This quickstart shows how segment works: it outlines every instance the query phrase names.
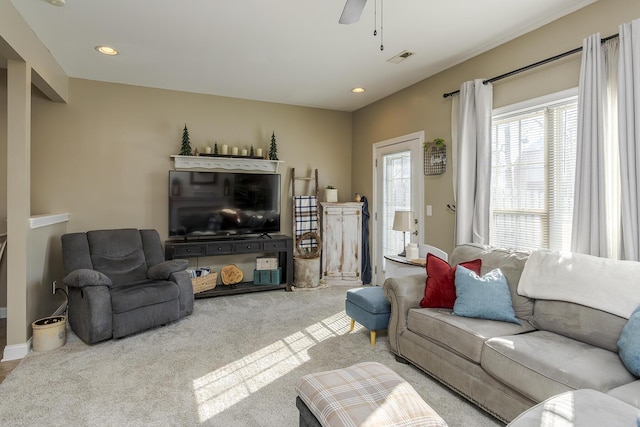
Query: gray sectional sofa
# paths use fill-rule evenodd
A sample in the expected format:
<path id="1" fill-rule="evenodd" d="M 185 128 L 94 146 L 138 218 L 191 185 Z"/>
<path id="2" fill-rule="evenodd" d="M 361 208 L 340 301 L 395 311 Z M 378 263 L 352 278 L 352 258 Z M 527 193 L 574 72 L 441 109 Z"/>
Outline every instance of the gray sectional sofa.
<path id="1" fill-rule="evenodd" d="M 424 295 L 426 274 L 387 279 L 384 284 L 385 294 L 391 302 L 391 318 L 388 331 L 391 350 L 400 361 L 408 361 L 503 421 L 509 422 L 525 410 L 557 394 L 578 389 L 595 389 L 640 408 L 640 380 L 627 369 L 619 357 L 617 343 L 622 330 L 635 306 L 640 305 L 640 263 L 609 260 L 581 255 L 546 252 L 541 254 L 499 249 L 470 244 L 456 247 L 450 259 L 452 265 L 478 258 L 482 259 L 482 274 L 499 267 L 507 280 L 514 310 L 520 324 L 458 316 L 448 309 L 421 308 L 419 304 Z"/>

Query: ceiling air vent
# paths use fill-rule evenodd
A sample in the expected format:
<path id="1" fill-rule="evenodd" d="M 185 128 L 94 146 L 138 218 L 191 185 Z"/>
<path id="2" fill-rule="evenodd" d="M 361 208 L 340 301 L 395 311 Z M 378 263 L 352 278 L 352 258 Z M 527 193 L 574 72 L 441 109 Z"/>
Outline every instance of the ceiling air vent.
<path id="1" fill-rule="evenodd" d="M 387 60 L 387 62 L 397 64 L 405 60 L 415 54 L 414 53 L 406 50 L 405 50 L 400 53 Z"/>

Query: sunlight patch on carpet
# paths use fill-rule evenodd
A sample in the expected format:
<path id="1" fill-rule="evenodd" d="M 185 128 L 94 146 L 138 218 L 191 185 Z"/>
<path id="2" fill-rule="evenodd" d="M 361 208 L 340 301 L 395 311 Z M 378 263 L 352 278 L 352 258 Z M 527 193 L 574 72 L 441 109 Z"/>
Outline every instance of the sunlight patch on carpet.
<path id="1" fill-rule="evenodd" d="M 221 368 L 207 374 L 193 381 L 194 394 L 198 405 L 199 416 L 201 422 L 206 421 L 278 379 L 309 360 L 308 350 L 322 341 L 348 333 L 350 320 L 343 311 L 324 319 L 302 330 L 296 332 Z"/>

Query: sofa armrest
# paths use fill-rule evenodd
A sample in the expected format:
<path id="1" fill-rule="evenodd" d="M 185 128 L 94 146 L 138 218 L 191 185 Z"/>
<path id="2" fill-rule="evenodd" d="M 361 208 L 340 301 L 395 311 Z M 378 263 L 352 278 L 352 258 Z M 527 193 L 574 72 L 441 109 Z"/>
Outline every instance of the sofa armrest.
<path id="1" fill-rule="evenodd" d="M 181 271 L 187 270 L 188 264 L 188 260 L 184 259 L 175 259 L 173 260 L 168 260 L 157 264 L 150 267 L 147 273 L 148 278 L 155 280 L 166 280 L 170 278 L 171 274 Z"/>
<path id="2" fill-rule="evenodd" d="M 420 308 L 419 304 L 424 295 L 426 280 L 426 274 L 418 274 L 394 278 L 390 278 L 385 281 L 383 286 L 385 294 L 391 303 L 391 315 L 388 328 L 388 333 L 390 346 L 393 352 L 398 354 L 398 338 L 407 328 L 407 323 L 408 311 L 413 308 Z"/>
<path id="3" fill-rule="evenodd" d="M 113 283 L 106 275 L 98 271 L 89 269 L 76 269 L 63 278 L 63 282 L 70 287 L 83 288 L 89 286 L 105 286 L 110 287 Z"/>

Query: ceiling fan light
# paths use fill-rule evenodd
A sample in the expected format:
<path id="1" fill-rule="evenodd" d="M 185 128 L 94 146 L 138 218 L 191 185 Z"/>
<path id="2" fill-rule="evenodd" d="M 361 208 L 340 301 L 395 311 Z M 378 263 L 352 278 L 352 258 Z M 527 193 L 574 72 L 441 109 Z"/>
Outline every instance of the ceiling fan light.
<path id="1" fill-rule="evenodd" d="M 339 20 L 339 24 L 350 24 L 358 21 L 363 11 L 364 7 L 366 3 L 366 0 L 346 0 L 346 2 L 341 16 Z"/>

